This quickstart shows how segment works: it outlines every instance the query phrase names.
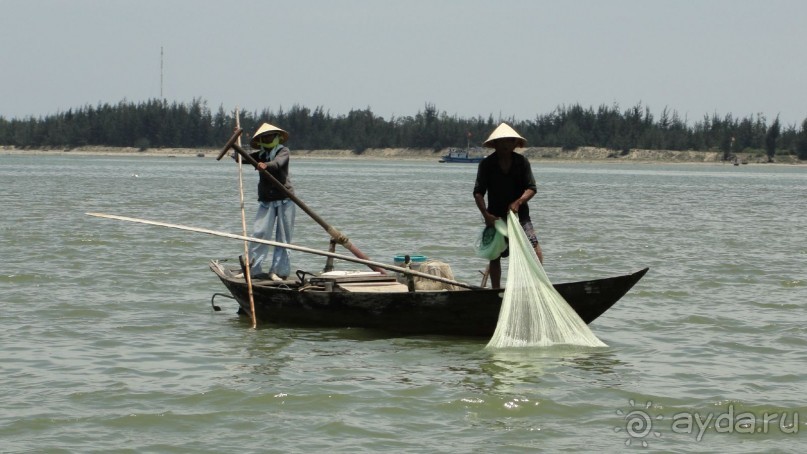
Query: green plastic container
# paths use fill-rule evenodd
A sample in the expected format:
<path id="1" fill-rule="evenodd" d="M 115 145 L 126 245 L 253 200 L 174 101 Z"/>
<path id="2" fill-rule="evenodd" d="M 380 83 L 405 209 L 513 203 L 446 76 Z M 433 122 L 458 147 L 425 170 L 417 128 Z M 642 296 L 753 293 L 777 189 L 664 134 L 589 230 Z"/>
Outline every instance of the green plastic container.
<path id="1" fill-rule="evenodd" d="M 410 266 L 413 268 L 417 268 L 421 264 L 427 260 L 427 257 L 422 255 L 409 254 L 410 256 Z M 404 267 L 405 263 L 405 254 L 402 254 L 394 256 L 394 266 Z"/>

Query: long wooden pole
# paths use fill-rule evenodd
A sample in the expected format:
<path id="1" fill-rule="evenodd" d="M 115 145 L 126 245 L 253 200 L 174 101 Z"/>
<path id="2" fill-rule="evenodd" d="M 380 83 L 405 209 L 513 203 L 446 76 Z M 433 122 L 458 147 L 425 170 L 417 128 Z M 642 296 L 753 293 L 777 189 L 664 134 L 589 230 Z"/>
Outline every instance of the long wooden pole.
<path id="1" fill-rule="evenodd" d="M 250 313 L 253 329 L 257 328 L 257 320 L 255 310 L 254 300 L 251 275 L 251 259 L 249 253 L 249 241 L 243 241 L 244 248 L 245 266 L 244 271 L 248 289 L 248 293 L 250 308 Z M 245 212 L 245 208 L 243 182 L 243 168 L 241 156 L 239 154 L 238 163 L 239 189 L 240 199 L 240 207 L 242 228 L 243 236 L 247 235 Z M 236 129 L 240 130 L 240 119 L 238 106 L 235 110 Z M 240 134 L 236 142 L 240 147 Z"/>
<path id="2" fill-rule="evenodd" d="M 265 170 L 260 170 L 275 186 L 275 187 L 298 206 L 316 222 L 338 243 L 347 249 L 357 257 L 366 260 L 370 259 L 352 243 L 349 238 L 328 223 L 318 215 L 301 200 L 286 189 L 284 185 L 277 180 L 271 173 Z M 233 149 L 248 162 L 258 169 L 258 162 L 238 144 L 242 130 L 238 128 L 221 151 L 216 160 L 220 160 L 230 149 Z M 375 271 L 384 272 L 382 268 L 371 266 L 369 267 Z"/>
<path id="3" fill-rule="evenodd" d="M 334 258 L 380 268 L 405 274 L 416 276 L 464 288 L 478 290 L 480 287 L 401 267 L 325 251 L 313 249 L 288 243 L 279 242 L 207 229 L 135 218 L 101 213 L 84 213 L 90 216 L 164 227 L 234 239 L 266 244 L 277 247 L 282 247 L 302 252 Z"/>

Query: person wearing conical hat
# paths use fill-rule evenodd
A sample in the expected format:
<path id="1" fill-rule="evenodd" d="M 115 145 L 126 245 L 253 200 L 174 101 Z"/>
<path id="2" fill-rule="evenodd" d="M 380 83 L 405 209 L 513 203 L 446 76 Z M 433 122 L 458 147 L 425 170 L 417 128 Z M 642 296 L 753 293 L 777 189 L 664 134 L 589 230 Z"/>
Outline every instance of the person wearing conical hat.
<path id="1" fill-rule="evenodd" d="M 541 263 L 543 262 L 542 251 L 531 221 L 527 202 L 536 194 L 537 188 L 529 161 L 521 154 L 515 152 L 516 148 L 526 147 L 526 139 L 505 123 L 501 123 L 490 135 L 483 146 L 496 150 L 479 163 L 473 193 L 476 204 L 483 217 L 486 226 L 493 226 L 497 219 L 507 220 L 508 210 L 516 212 L 520 222 Z M 500 257 L 490 260 L 489 267 L 489 274 L 493 288 L 500 288 L 501 274 L 501 257 L 507 257 L 510 251 L 506 250 Z M 487 205 L 484 199 L 487 194 Z"/>
<path id="2" fill-rule="evenodd" d="M 258 162 L 256 170 L 261 171 L 258 186 L 258 205 L 253 230 L 253 237 L 287 243 L 292 241 L 296 208 L 295 203 L 287 196 L 294 193 L 289 173 L 290 150 L 284 145 L 289 137 L 289 132 L 268 123 L 263 123 L 255 133 L 250 142 L 251 148 L 256 149 L 250 156 Z M 266 272 L 272 280 L 284 280 L 290 275 L 291 267 L 289 249 L 274 247 L 270 263 Z M 268 262 L 270 246 L 265 244 L 250 243 L 250 253 L 251 276 L 262 274 L 264 262 Z M 283 185 L 283 189 L 276 187 L 269 177 L 264 174 L 264 169 Z"/>

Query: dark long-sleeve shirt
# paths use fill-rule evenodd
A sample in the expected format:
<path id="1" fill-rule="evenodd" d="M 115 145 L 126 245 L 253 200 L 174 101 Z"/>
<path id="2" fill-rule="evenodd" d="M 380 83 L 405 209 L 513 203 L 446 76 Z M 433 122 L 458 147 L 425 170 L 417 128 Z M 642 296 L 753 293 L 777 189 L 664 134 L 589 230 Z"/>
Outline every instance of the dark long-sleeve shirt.
<path id="1" fill-rule="evenodd" d="M 519 198 L 527 188 L 537 192 L 536 183 L 528 160 L 522 154 L 512 153 L 512 162 L 508 172 L 504 173 L 499 165 L 497 152 L 494 152 L 480 162 L 473 192 L 475 194 L 487 195 L 487 211 L 492 214 L 501 218 L 506 218 L 510 204 Z M 530 220 L 528 203 L 522 203 L 518 215 L 521 222 Z"/>

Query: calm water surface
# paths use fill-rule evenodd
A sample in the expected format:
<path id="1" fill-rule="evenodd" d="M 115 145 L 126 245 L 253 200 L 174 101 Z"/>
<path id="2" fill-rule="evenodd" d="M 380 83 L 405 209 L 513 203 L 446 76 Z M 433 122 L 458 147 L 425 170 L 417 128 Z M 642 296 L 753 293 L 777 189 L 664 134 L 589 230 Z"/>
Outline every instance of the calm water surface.
<path id="1" fill-rule="evenodd" d="M 228 299 L 216 299 L 224 311 L 211 310 L 211 295 L 225 290 L 206 266 L 210 258 L 236 258 L 243 245 L 234 240 L 88 217 L 84 212 L 102 212 L 240 233 L 237 171 L 234 165 L 209 158 L 46 156 L 0 155 L 0 305 L 0 365 L 0 452 L 466 452 L 583 451 L 616 452 L 642 447 L 675 452 L 799 452 L 807 432 L 807 327 L 807 232 L 807 167 L 763 166 L 532 163 L 540 189 L 530 208 L 545 252 L 545 267 L 552 282 L 599 278 L 651 267 L 650 273 L 622 300 L 591 326 L 609 348 L 484 350 L 485 340 L 437 337 L 393 338 L 358 329 L 310 330 L 262 326 L 253 331 Z M 291 172 L 298 195 L 374 260 L 389 262 L 399 253 L 423 254 L 450 263 L 457 279 L 478 284 L 485 263 L 472 253 L 481 224 L 471 194 L 476 167 L 433 162 L 296 159 Z M 326 250 L 329 237 L 300 211 L 294 242 Z M 292 266 L 310 271 L 320 271 L 325 259 L 295 252 Z M 247 215 L 251 226 L 256 174 L 246 171 Z M 358 269 L 351 263 L 341 263 L 338 269 Z"/>

